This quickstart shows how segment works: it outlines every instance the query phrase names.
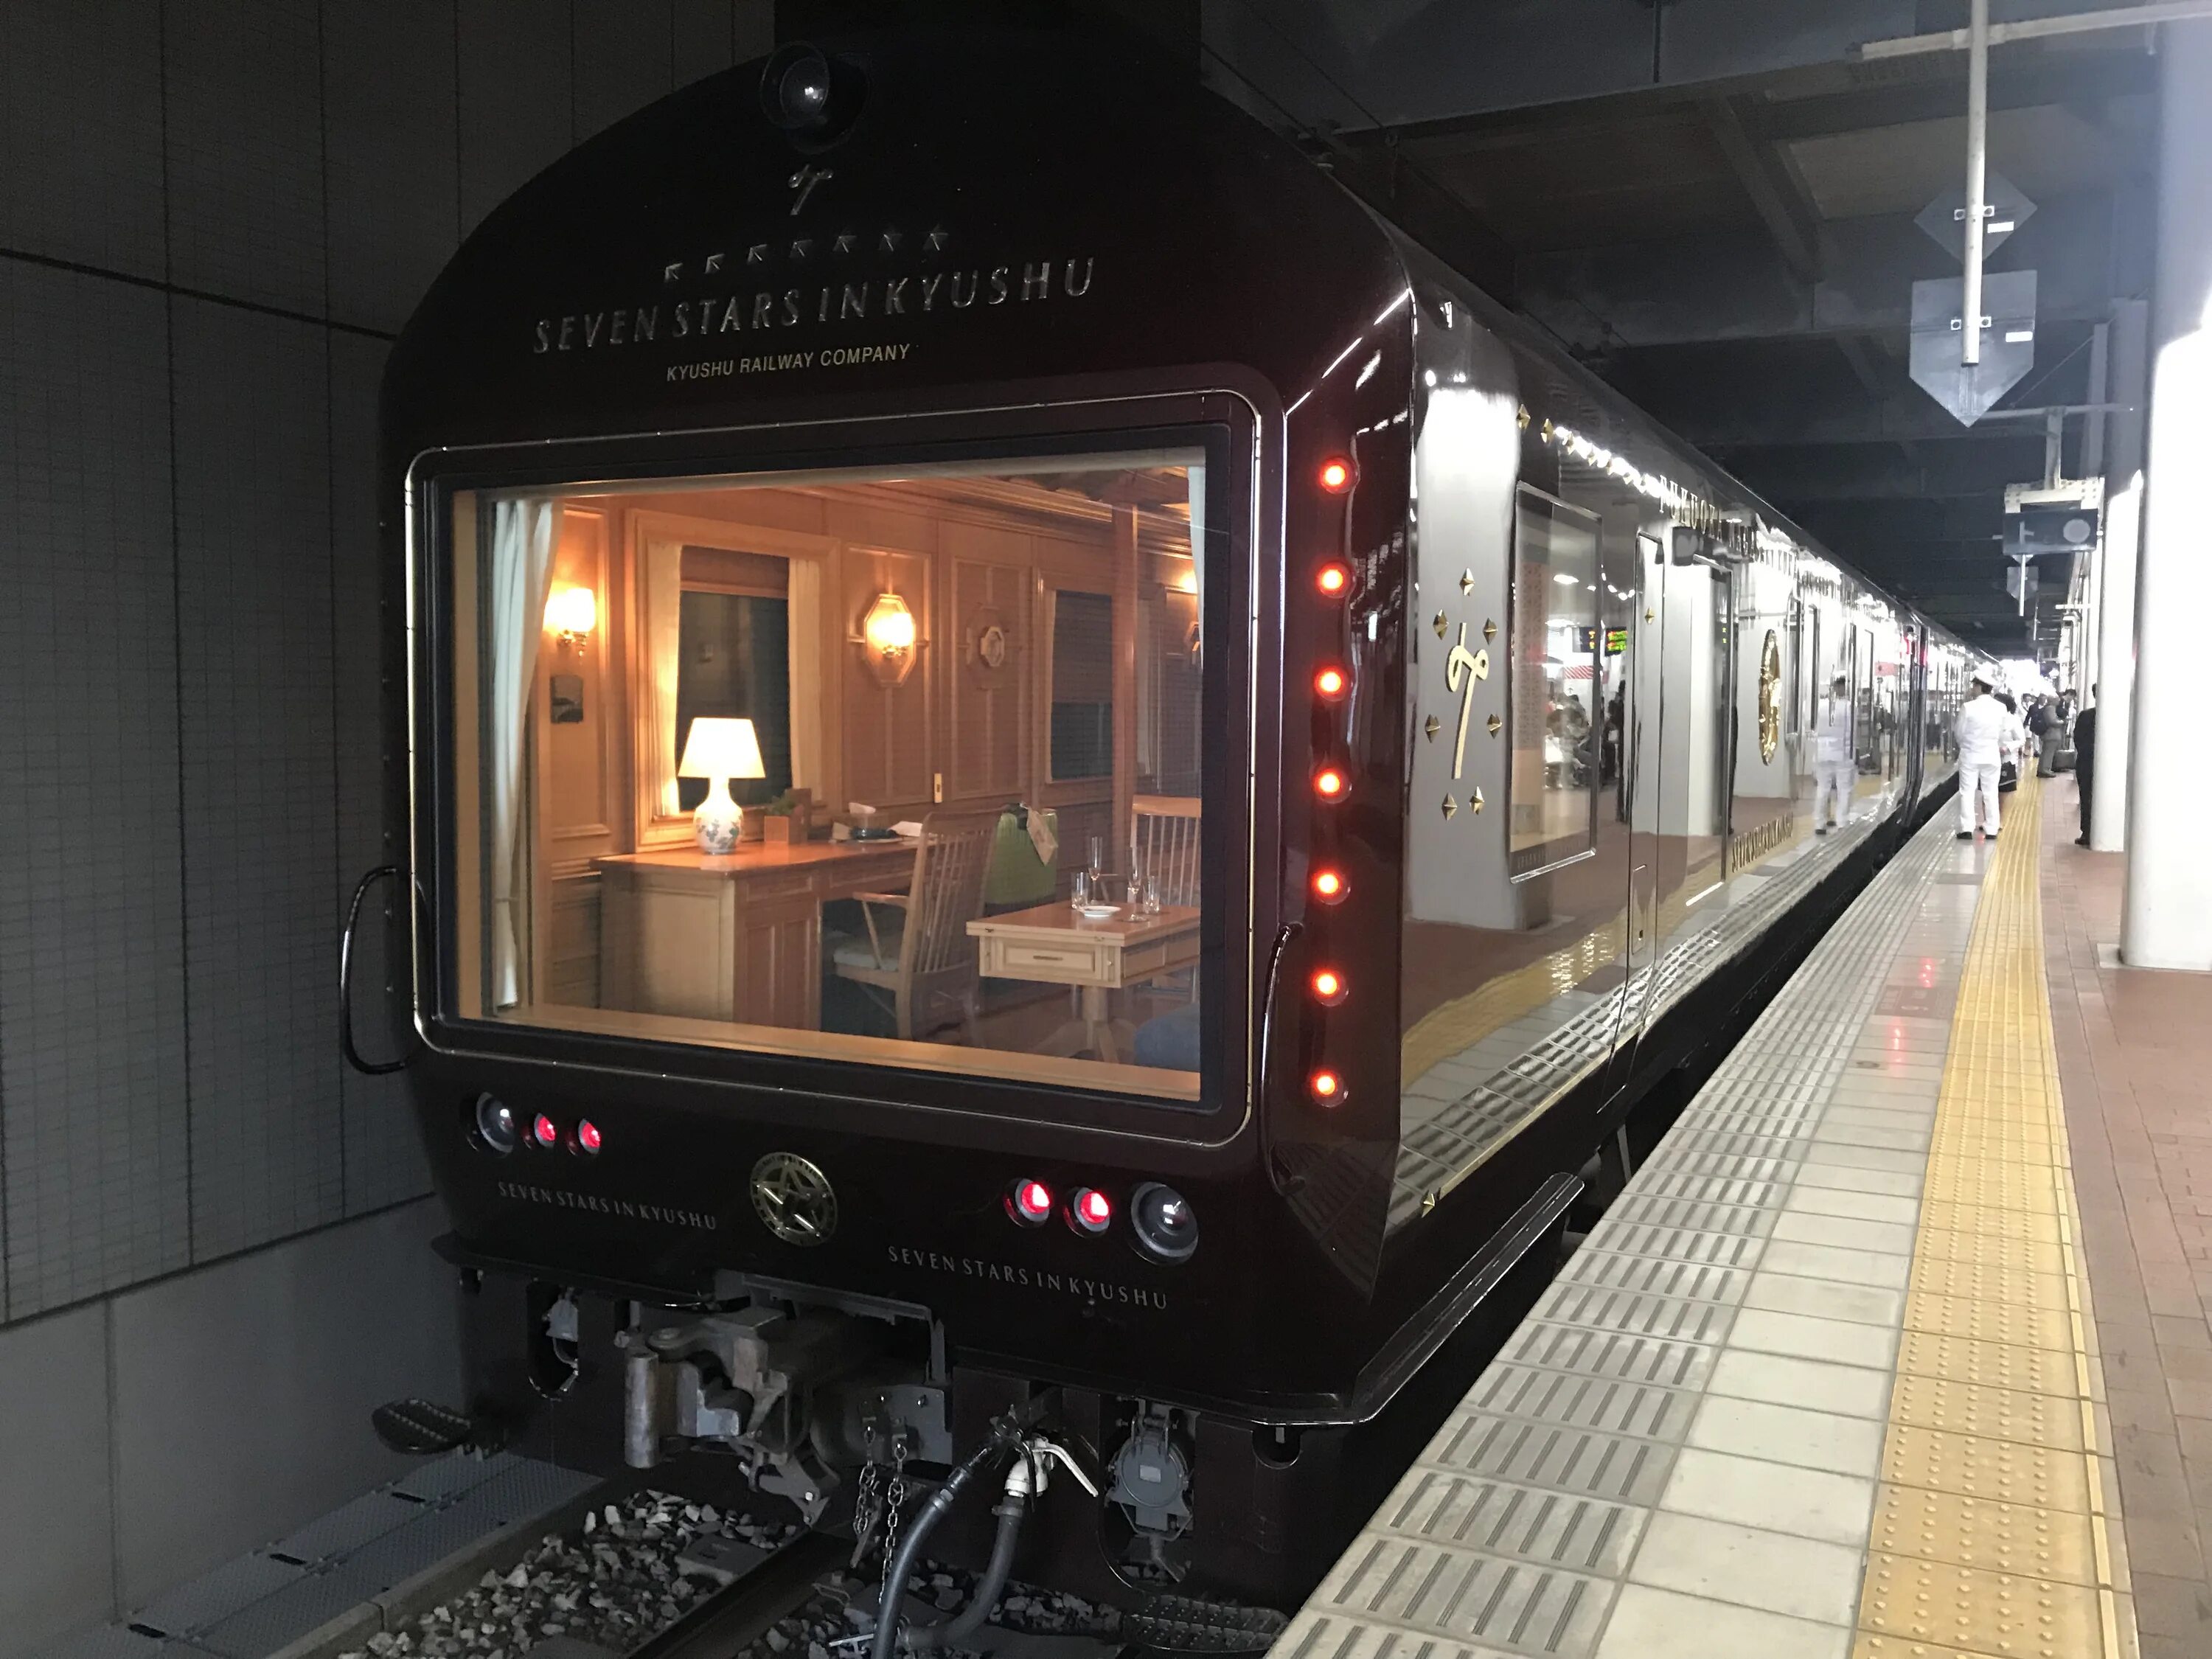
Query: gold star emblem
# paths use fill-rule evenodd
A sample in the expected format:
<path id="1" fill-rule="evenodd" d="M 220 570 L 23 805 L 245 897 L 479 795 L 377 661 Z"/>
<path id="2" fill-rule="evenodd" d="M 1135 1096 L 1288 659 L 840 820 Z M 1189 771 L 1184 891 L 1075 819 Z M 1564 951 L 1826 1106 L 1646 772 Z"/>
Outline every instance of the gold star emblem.
<path id="1" fill-rule="evenodd" d="M 1471 811 L 1479 814 L 1484 809 L 1485 799 L 1482 792 L 1478 786 L 1469 799 L 1468 805 Z"/>
<path id="2" fill-rule="evenodd" d="M 1425 735 L 1430 740 L 1433 741 L 1441 728 L 1441 721 L 1437 717 L 1431 715 L 1427 718 L 1425 726 Z"/>
<path id="3" fill-rule="evenodd" d="M 1486 724 L 1489 733 L 1494 738 L 1502 728 L 1502 720 L 1494 714 L 1488 718 Z"/>
<path id="4" fill-rule="evenodd" d="M 1463 595 L 1470 592 L 1474 583 L 1470 569 L 1464 569 L 1459 582 L 1460 588 Z"/>
<path id="5" fill-rule="evenodd" d="M 1443 799 L 1442 804 L 1442 811 L 1444 817 L 1449 821 L 1457 811 L 1457 802 L 1455 797 L 1448 794 Z"/>
<path id="6" fill-rule="evenodd" d="M 1486 644 L 1493 642 L 1498 630 L 1494 620 L 1486 620 L 1482 632 Z"/>
<path id="7" fill-rule="evenodd" d="M 1445 637 L 1448 624 L 1444 615 L 1440 610 L 1434 617 L 1432 625 L 1437 636 L 1441 640 Z"/>

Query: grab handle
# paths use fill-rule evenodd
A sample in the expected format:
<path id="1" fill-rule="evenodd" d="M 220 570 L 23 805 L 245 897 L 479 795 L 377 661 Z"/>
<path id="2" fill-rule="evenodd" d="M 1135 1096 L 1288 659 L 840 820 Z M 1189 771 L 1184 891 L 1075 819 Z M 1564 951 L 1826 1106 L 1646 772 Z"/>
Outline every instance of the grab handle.
<path id="1" fill-rule="evenodd" d="M 351 977 L 355 936 L 362 904 L 370 889 L 381 879 L 400 879 L 403 872 L 398 865 L 387 865 L 373 869 L 362 878 L 352 894 L 341 939 L 340 981 L 340 1038 L 344 1060 L 357 1071 L 370 1077 L 397 1073 L 410 1064 L 413 1057 L 411 1050 L 392 1060 L 374 1063 L 363 1059 L 355 1044 L 352 1021 Z"/>
<path id="2" fill-rule="evenodd" d="M 1302 921 L 1294 921 L 1285 923 L 1278 932 L 1270 951 L 1264 983 L 1261 1028 L 1253 1098 L 1264 1107 L 1268 1066 L 1273 1047 L 1275 1001 L 1280 964 L 1286 948 L 1304 931 Z"/>

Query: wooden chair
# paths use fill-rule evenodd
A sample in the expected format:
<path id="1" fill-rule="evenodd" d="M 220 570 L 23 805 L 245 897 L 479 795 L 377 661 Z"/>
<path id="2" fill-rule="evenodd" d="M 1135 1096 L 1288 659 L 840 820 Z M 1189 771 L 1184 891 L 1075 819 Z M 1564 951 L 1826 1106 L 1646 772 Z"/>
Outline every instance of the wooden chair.
<path id="1" fill-rule="evenodd" d="M 1201 805 L 1199 797 L 1140 795 L 1133 797 L 1133 839 L 1146 880 L 1154 885 L 1164 905 L 1196 907 L 1200 902 L 1200 823 Z"/>
<path id="2" fill-rule="evenodd" d="M 996 811 L 981 813 L 933 813 L 925 819 L 908 893 L 859 893 L 868 937 L 848 939 L 833 948 L 832 968 L 836 975 L 870 988 L 892 1013 L 899 1038 L 919 1041 L 938 1028 L 923 1018 L 933 1003 L 949 1000 L 959 1008 L 968 1042 L 977 1047 L 978 951 L 965 926 L 982 914 L 983 887 L 1000 817 Z"/>
<path id="3" fill-rule="evenodd" d="M 1194 797 L 1139 794 L 1133 800 L 1133 842 L 1144 874 L 1164 906 L 1198 907 L 1200 902 L 1200 799 Z M 1190 1001 L 1197 1001 L 1197 974 L 1188 970 Z M 1160 978 L 1172 981 L 1176 973 Z"/>

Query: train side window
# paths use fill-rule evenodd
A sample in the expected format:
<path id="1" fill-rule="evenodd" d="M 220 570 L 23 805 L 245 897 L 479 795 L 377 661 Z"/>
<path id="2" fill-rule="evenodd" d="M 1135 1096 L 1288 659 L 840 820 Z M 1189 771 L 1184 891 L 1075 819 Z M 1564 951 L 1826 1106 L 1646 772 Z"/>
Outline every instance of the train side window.
<path id="1" fill-rule="evenodd" d="M 1598 745 L 1602 730 L 1601 665 L 1603 641 L 1599 585 L 1599 519 L 1524 484 L 1518 492 L 1512 572 L 1510 716 L 1511 737 L 1510 870 L 1518 878 L 1590 854 L 1595 849 Z"/>

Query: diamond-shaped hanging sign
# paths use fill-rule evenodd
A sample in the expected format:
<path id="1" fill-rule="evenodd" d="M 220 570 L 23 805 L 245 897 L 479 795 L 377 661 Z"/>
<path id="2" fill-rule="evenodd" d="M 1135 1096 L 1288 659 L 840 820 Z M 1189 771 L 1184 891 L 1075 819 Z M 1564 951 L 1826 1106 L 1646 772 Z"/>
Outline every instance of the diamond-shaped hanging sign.
<path id="1" fill-rule="evenodd" d="M 2037 211 L 2034 204 L 2005 177 L 1991 169 L 1985 175 L 1986 222 L 1984 244 L 1985 255 L 1997 247 Z M 1962 187 L 1942 193 L 1916 216 L 1915 223 L 1948 252 L 1954 259 L 1964 263 L 1966 197 Z"/>
<path id="2" fill-rule="evenodd" d="M 2036 272 L 2028 270 L 1985 274 L 1982 297 L 1985 324 L 1981 334 L 1981 362 L 1970 367 L 1964 362 L 1963 278 L 1926 280 L 1911 285 L 1911 378 L 1963 424 L 1972 425 L 2023 378 L 2034 362 Z"/>

